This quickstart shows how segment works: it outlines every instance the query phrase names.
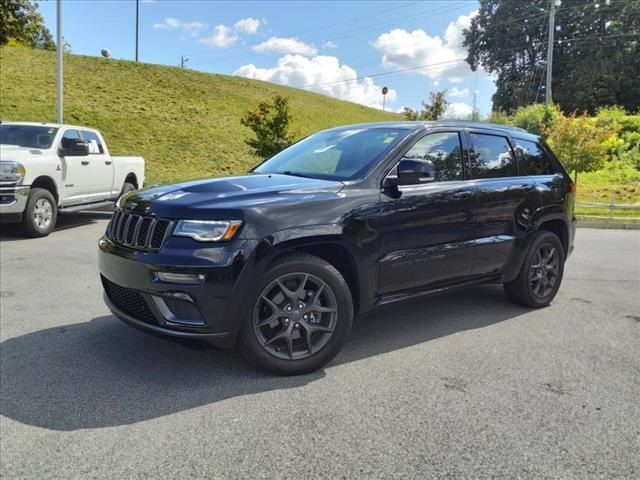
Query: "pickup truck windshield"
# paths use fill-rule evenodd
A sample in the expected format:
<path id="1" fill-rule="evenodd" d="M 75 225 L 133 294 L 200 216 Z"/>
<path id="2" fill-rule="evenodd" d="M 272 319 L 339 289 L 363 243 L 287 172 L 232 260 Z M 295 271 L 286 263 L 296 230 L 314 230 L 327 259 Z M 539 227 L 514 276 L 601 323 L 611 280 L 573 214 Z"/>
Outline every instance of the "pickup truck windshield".
<path id="1" fill-rule="evenodd" d="M 58 129 L 45 126 L 24 125 L 4 124 L 0 124 L 0 144 L 7 145 L 15 145 L 23 147 L 45 149 L 50 147 Z"/>
<path id="2" fill-rule="evenodd" d="M 407 134 L 410 130 L 398 128 L 371 127 L 367 128 L 353 128 L 335 129 L 317 133 L 306 138 L 277 154 L 253 170 L 257 173 L 276 173 L 333 180 L 349 180 L 357 178 L 367 171 L 375 162 L 387 153 Z"/>

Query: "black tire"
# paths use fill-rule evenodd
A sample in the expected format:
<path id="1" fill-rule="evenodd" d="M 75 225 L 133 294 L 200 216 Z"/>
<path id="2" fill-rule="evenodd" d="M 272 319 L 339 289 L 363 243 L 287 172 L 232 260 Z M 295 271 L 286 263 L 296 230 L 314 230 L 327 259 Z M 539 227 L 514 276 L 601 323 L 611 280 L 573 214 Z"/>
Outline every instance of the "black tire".
<path id="1" fill-rule="evenodd" d="M 48 190 L 41 188 L 32 188 L 30 192 L 25 210 L 23 213 L 22 228 L 24 234 L 30 237 L 44 237 L 49 235 L 55 227 L 57 219 L 57 205 L 54 197 Z"/>
<path id="2" fill-rule="evenodd" d="M 136 188 L 132 183 L 127 182 L 125 182 L 118 198 L 120 198 L 126 194 L 137 189 Z"/>
<path id="3" fill-rule="evenodd" d="M 539 231 L 534 233 L 518 276 L 512 281 L 504 284 L 504 290 L 510 300 L 518 304 L 534 308 L 540 308 L 549 305 L 557 293 L 562 281 L 564 269 L 565 255 L 561 241 L 554 233 L 547 231 Z M 545 260 L 545 251 L 555 253 L 549 253 L 550 259 L 549 264 L 555 265 L 550 268 Z"/>
<path id="4" fill-rule="evenodd" d="M 279 259 L 269 268 L 258 282 L 249 302 L 239 338 L 239 347 L 244 356 L 252 363 L 258 367 L 279 375 L 295 375 L 308 373 L 317 370 L 333 359 L 340 351 L 347 341 L 352 328 L 354 312 L 352 296 L 348 285 L 338 270 L 323 259 L 304 253 L 291 253 Z M 309 308 L 313 307 L 321 294 L 312 294 L 313 282 L 325 283 L 323 287 L 316 289 L 322 291 L 322 295 L 335 303 L 335 313 L 330 313 L 333 331 L 320 333 L 321 341 L 326 342 L 315 351 L 311 346 L 307 352 L 302 351 L 301 355 L 309 355 L 304 358 L 293 358 L 293 349 L 287 341 L 284 350 L 290 358 L 278 358 L 276 352 L 269 351 L 263 340 L 259 339 L 264 328 L 271 332 L 271 325 L 256 326 L 259 322 L 258 317 L 264 291 L 279 280 L 297 275 L 304 276 L 310 280 L 304 280 L 311 289 L 307 291 L 304 287 L 304 283 L 300 282 L 303 298 L 308 298 Z M 295 340 L 300 348 L 300 342 L 313 342 L 306 337 L 314 338 L 317 332 L 308 333 L 305 325 L 315 326 L 300 319 L 295 325 L 302 336 Z M 289 322 L 289 318 L 276 318 L 275 332 L 282 332 L 288 328 L 283 322 Z M 298 320 L 292 318 L 288 331 L 290 332 Z M 312 313 L 311 322 L 317 321 L 322 322 L 318 317 L 314 319 Z M 303 311 L 297 313 L 299 319 Z"/>

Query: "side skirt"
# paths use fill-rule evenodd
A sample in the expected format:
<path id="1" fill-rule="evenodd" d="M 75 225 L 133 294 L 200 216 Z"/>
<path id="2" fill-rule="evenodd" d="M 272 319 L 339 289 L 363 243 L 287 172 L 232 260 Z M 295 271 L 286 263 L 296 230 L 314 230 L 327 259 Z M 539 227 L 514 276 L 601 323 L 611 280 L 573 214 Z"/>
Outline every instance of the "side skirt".
<path id="1" fill-rule="evenodd" d="M 502 275 L 498 273 L 497 275 L 485 276 L 457 283 L 439 287 L 424 289 L 407 291 L 380 296 L 375 305 L 380 306 L 401 301 L 417 299 L 433 296 L 458 290 L 474 285 L 488 283 L 500 283 Z"/>

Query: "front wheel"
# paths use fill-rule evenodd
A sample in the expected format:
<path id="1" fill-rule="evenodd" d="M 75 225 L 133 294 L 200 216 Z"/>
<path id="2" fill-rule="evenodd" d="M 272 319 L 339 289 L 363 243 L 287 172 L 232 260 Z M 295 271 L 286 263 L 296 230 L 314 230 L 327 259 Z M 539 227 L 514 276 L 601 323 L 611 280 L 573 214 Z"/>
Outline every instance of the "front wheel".
<path id="1" fill-rule="evenodd" d="M 53 196 L 48 190 L 41 188 L 33 188 L 30 192 L 25 210 L 23 216 L 22 227 L 25 235 L 32 237 L 41 237 L 48 236 L 55 227 L 57 219 L 57 207 L 56 202 Z"/>
<path id="2" fill-rule="evenodd" d="M 257 366 L 280 375 L 293 375 L 306 373 L 319 369 L 336 356 L 347 341 L 353 322 L 353 303 L 349 287 L 337 269 L 323 259 L 303 253 L 293 253 L 282 258 L 273 265 L 259 282 L 240 334 L 240 348 L 245 357 Z"/>
<path id="3" fill-rule="evenodd" d="M 535 308 L 547 306 L 553 299 L 557 293 L 563 277 L 565 256 L 561 241 L 554 233 L 547 231 L 538 231 L 533 236 L 522 266 L 518 276 L 512 281 L 504 284 L 504 288 L 507 295 L 511 300 L 522 305 Z"/>

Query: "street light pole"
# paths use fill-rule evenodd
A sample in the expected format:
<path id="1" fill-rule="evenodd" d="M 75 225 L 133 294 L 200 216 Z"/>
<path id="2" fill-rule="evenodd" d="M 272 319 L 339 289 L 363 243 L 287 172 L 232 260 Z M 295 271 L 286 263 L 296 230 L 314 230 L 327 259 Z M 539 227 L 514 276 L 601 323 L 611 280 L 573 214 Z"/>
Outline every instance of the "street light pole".
<path id="1" fill-rule="evenodd" d="M 550 0 L 549 28 L 548 38 L 547 61 L 546 75 L 545 96 L 545 107 L 552 103 L 552 74 L 553 52 L 555 25 L 555 8 L 557 0 Z"/>
<path id="2" fill-rule="evenodd" d="M 63 58 L 64 42 L 62 32 L 62 0 L 57 0 L 56 10 L 57 14 L 57 122 L 61 124 L 63 121 Z"/>
<path id="3" fill-rule="evenodd" d="M 136 37 L 135 42 L 135 61 L 138 62 L 139 58 L 139 0 L 136 0 L 136 28 L 135 32 Z"/>

